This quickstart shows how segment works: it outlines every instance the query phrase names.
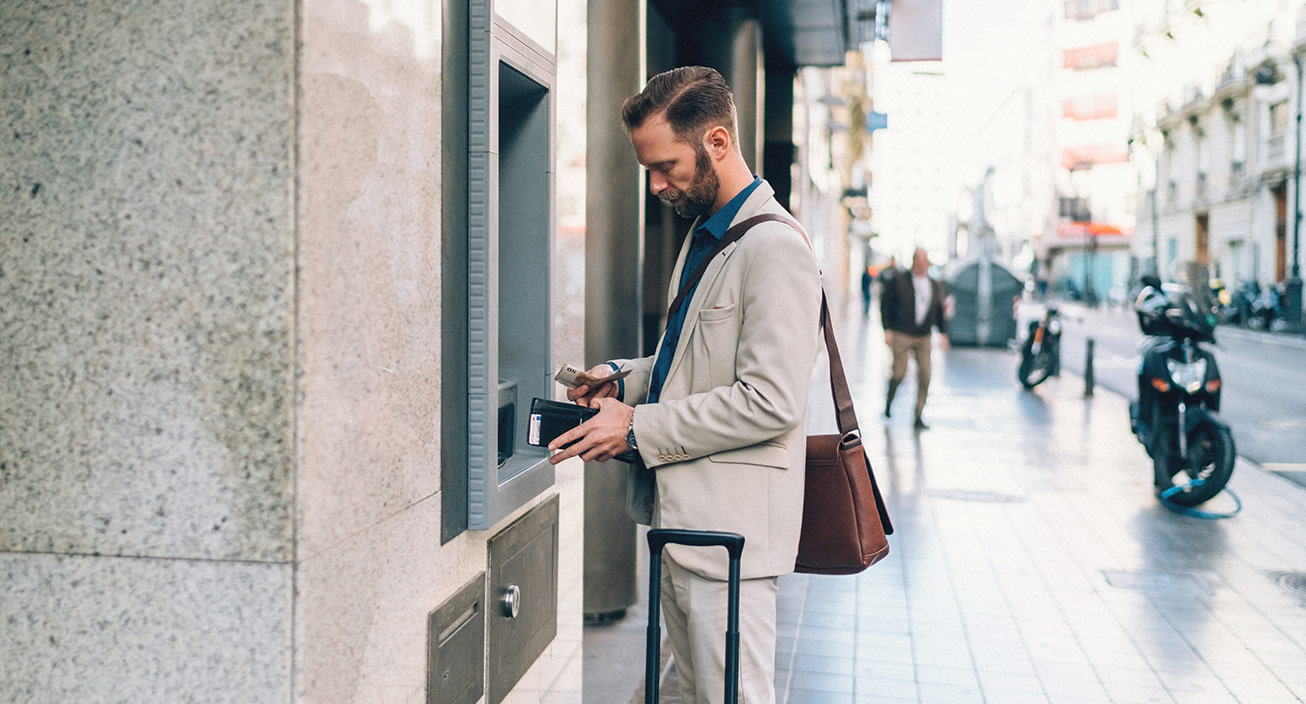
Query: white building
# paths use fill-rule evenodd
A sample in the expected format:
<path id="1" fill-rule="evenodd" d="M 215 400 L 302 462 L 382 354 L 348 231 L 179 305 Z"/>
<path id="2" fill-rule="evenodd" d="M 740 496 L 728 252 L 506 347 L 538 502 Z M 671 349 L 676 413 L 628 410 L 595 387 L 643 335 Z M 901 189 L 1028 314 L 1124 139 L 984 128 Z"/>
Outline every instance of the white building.
<path id="1" fill-rule="evenodd" d="M 878 237 L 873 246 L 878 257 L 898 255 L 900 264 L 916 245 L 926 248 L 935 262 L 942 262 L 948 254 L 951 231 L 949 216 L 955 200 L 956 182 L 952 166 L 955 162 L 956 142 L 947 122 L 948 92 L 941 62 L 888 63 L 877 54 L 876 69 L 872 92 L 874 111 L 887 115 L 887 128 L 874 131 L 871 155 L 871 181 L 868 195 L 871 205 L 871 227 Z"/>
<path id="2" fill-rule="evenodd" d="M 1056 225 L 1045 232 L 1039 247 L 1045 274 L 1056 291 L 1093 300 L 1122 299 L 1127 290 L 1131 267 L 1128 243 L 1135 224 L 1134 213 L 1136 182 L 1126 149 L 1132 111 L 1125 77 L 1134 69 L 1127 49 L 1132 26 L 1116 0 L 1066 0 L 1056 23 L 1057 50 L 1055 75 L 1057 164 L 1054 168 L 1057 212 Z"/>
<path id="3" fill-rule="evenodd" d="M 1136 32 L 1133 48 L 1141 63 L 1132 83 L 1136 102 L 1131 159 L 1139 171 L 1139 224 L 1134 249 L 1138 258 L 1148 260 L 1157 252 L 1163 278 L 1178 262 L 1193 261 L 1204 265 L 1230 289 L 1247 280 L 1270 285 L 1293 275 L 1293 243 L 1295 124 L 1298 108 L 1298 73 L 1291 57 L 1304 46 L 1302 3 L 1273 0 L 1189 0 L 1182 3 L 1140 0 L 1133 9 Z"/>

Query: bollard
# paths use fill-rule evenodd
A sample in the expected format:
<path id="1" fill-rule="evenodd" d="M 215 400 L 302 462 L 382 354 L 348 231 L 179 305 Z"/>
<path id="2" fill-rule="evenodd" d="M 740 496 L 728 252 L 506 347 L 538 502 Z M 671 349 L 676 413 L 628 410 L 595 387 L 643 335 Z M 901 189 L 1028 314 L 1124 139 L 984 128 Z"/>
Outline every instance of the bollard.
<path id="1" fill-rule="evenodd" d="M 1094 354 L 1094 338 L 1088 338 L 1086 344 L 1086 354 L 1085 371 L 1084 375 L 1085 383 L 1084 397 L 1088 398 L 1093 396 L 1095 383 L 1094 376 L 1093 360 Z"/>

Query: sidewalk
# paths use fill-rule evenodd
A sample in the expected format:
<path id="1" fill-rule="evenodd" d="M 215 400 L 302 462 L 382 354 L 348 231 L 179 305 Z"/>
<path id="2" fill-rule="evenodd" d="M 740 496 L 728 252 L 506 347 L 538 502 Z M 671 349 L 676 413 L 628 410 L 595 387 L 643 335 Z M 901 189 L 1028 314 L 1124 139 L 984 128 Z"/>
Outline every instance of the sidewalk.
<path id="1" fill-rule="evenodd" d="M 781 577 L 777 685 L 780 704 L 936 702 L 940 704 L 1050 702 L 1288 703 L 1306 701 L 1306 489 L 1241 462 L 1230 484 L 1246 504 L 1242 515 L 1222 522 L 1172 515 L 1151 496 L 1149 459 L 1128 431 L 1126 400 L 1103 389 L 1085 400 L 1083 380 L 1069 374 L 1024 393 L 1014 379 L 1016 353 L 998 349 L 936 350 L 934 380 L 925 416 L 933 428 L 918 434 L 911 429 L 912 383 L 904 383 L 892 420 L 880 416 L 887 362 L 880 328 L 873 322 L 844 329 L 841 340 L 868 450 L 897 528 L 889 558 L 856 577 Z M 609 657 L 642 661 L 643 640 L 632 637 Z"/>

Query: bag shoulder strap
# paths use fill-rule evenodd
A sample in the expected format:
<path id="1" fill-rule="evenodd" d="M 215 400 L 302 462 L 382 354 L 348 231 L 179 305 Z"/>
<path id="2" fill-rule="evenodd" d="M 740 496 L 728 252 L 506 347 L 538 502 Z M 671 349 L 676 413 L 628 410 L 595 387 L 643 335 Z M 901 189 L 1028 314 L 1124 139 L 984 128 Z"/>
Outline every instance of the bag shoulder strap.
<path id="1" fill-rule="evenodd" d="M 859 428 L 851 395 L 829 315 L 828 302 L 823 289 L 822 298 L 821 323 L 825 339 L 829 361 L 831 388 L 837 412 L 838 425 L 841 436 L 846 436 Z"/>
<path id="2" fill-rule="evenodd" d="M 850 433 L 859 429 L 854 407 L 829 314 L 828 298 L 822 285 L 822 305 L 820 320 L 826 344 L 829 363 L 832 394 L 837 412 L 837 421 L 841 436 L 846 436 Z M 803 237 L 809 248 L 813 249 L 812 244 L 801 225 L 791 219 L 785 218 L 786 222 L 796 229 Z"/>
<path id="3" fill-rule="evenodd" d="M 754 226 L 766 221 L 780 221 L 793 225 L 792 220 L 778 214 L 770 213 L 763 213 L 744 220 L 729 228 L 723 235 L 708 255 L 699 265 L 680 288 L 676 297 L 668 308 L 667 319 L 671 319 L 683 304 L 688 292 L 694 288 L 705 272 L 711 261 L 727 247 L 740 238 L 750 229 Z M 691 232 L 690 237 L 695 236 Z"/>

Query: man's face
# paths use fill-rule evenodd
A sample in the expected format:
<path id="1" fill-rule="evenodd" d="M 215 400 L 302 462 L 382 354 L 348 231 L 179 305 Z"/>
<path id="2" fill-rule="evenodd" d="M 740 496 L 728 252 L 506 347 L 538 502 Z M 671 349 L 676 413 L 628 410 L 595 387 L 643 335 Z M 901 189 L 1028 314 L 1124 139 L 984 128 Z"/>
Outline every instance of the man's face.
<path id="1" fill-rule="evenodd" d="M 930 264 L 928 256 L 923 249 L 919 249 L 914 252 L 913 256 L 912 271 L 918 276 L 924 275 L 928 270 Z"/>
<path id="2" fill-rule="evenodd" d="M 631 130 L 630 136 L 637 159 L 650 173 L 650 191 L 673 208 L 680 217 L 692 218 L 709 214 L 716 200 L 720 182 L 705 148 L 700 144 L 696 148 L 677 139 L 674 131 L 661 114 L 649 118 L 641 125 Z"/>

